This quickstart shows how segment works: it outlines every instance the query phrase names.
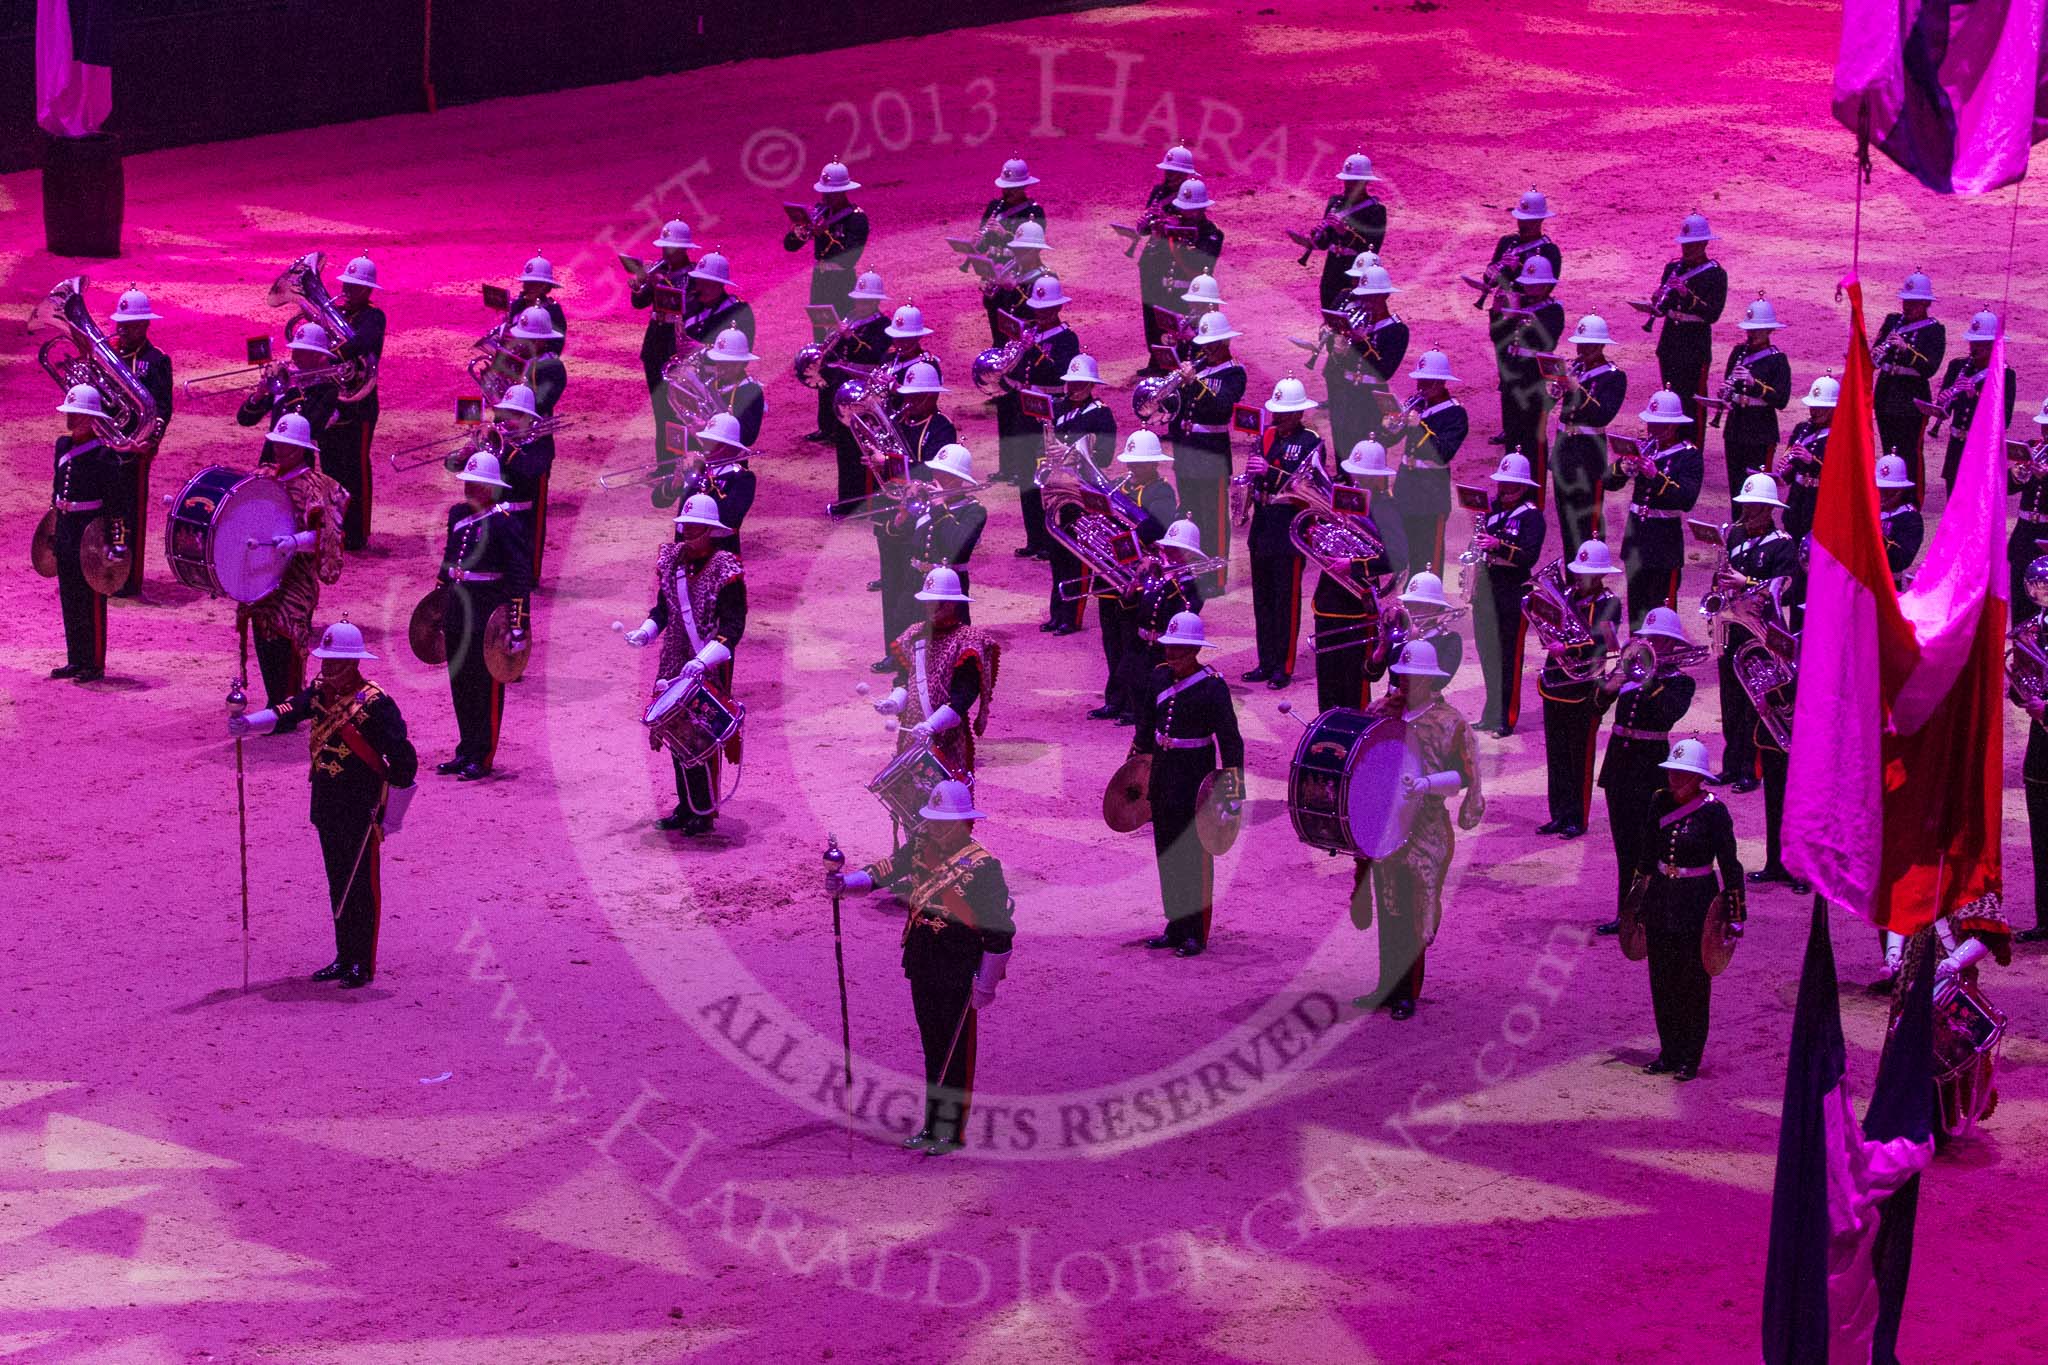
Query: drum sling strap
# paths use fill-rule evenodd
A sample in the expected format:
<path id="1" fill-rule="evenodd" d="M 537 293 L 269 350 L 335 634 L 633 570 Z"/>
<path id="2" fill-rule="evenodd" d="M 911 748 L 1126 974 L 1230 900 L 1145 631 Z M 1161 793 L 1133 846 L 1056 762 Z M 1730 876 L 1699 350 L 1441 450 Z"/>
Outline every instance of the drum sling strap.
<path id="1" fill-rule="evenodd" d="M 1665 815 L 1659 819 L 1659 828 L 1665 828 L 1685 818 L 1713 800 L 1711 794 L 1701 793 L 1683 805 Z"/>
<path id="2" fill-rule="evenodd" d="M 687 566 L 679 562 L 675 572 L 676 583 L 675 596 L 678 606 L 678 613 L 693 653 L 701 653 L 704 643 L 702 633 L 691 600 Z"/>

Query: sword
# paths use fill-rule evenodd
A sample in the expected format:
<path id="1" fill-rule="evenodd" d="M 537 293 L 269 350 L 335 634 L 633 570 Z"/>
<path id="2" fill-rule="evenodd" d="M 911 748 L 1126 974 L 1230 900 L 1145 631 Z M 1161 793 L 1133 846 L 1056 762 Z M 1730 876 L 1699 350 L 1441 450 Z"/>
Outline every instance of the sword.
<path id="1" fill-rule="evenodd" d="M 379 799 L 358 848 L 351 870 L 350 875 L 332 909 L 332 919 L 338 921 L 347 902 L 365 855 L 371 835 L 379 828 L 383 811 L 389 788 L 387 783 L 380 791 Z"/>

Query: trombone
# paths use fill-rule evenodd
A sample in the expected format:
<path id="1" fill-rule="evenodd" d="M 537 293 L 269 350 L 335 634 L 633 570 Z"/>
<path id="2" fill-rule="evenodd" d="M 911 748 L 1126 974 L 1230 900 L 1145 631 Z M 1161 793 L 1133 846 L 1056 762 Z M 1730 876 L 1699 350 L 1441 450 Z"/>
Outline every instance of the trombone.
<path id="1" fill-rule="evenodd" d="M 544 436 L 552 436 L 572 424 L 568 418 L 551 416 L 537 419 L 524 431 L 515 434 L 503 423 L 489 422 L 458 437 L 437 437 L 389 452 L 387 458 L 394 472 L 406 472 L 439 462 L 446 469 L 459 472 L 470 455 L 487 451 L 503 458 Z"/>
<path id="2" fill-rule="evenodd" d="M 624 488 L 659 484 L 686 472 L 710 477 L 751 458 L 751 451 L 723 447 L 717 452 L 690 451 L 682 455 L 672 455 L 640 465 L 601 472 L 596 484 L 601 490 L 612 491 Z"/>
<path id="3" fill-rule="evenodd" d="M 195 400 L 247 392 L 250 396 L 266 390 L 273 399 L 289 387 L 306 388 L 329 382 L 340 383 L 357 369 L 352 363 L 344 362 L 305 369 L 294 369 L 287 361 L 270 361 L 259 365 L 252 365 L 193 377 L 183 381 L 182 390 L 186 398 Z M 260 377 L 251 383 L 212 387 L 219 381 L 236 378 L 251 373 L 259 373 Z"/>

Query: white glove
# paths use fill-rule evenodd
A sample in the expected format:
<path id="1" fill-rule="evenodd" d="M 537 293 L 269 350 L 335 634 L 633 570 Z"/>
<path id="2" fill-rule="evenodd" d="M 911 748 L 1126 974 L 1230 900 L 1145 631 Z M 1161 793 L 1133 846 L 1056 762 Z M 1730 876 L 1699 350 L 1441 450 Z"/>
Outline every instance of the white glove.
<path id="1" fill-rule="evenodd" d="M 1884 935 L 1885 950 L 1884 965 L 1885 975 L 1889 978 L 1896 978 L 1900 970 L 1906 941 L 1903 935 L 1887 931 Z"/>
<path id="2" fill-rule="evenodd" d="M 873 703 L 873 708 L 878 714 L 889 716 L 901 714 L 907 704 L 907 689 L 898 686 L 883 698 Z"/>
<path id="3" fill-rule="evenodd" d="M 400 832 L 408 808 L 417 794 L 418 788 L 414 786 L 392 787 L 387 795 L 382 823 L 383 832 L 388 836 Z"/>
<path id="4" fill-rule="evenodd" d="M 861 869 L 845 873 L 829 872 L 825 875 L 827 895 L 863 895 L 873 890 L 874 884 L 869 874 Z"/>
<path id="5" fill-rule="evenodd" d="M 1989 954 L 1989 946 L 1980 939 L 1972 938 L 1966 940 L 1936 965 L 1935 972 L 1934 1003 L 1945 1006 L 1958 992 L 1961 986 L 1961 974 Z"/>
<path id="6" fill-rule="evenodd" d="M 1427 795 L 1448 794 L 1456 791 L 1463 783 L 1463 778 L 1458 772 L 1445 770 L 1418 777 L 1404 778 L 1403 786 L 1404 794 L 1413 799 Z"/>
<path id="7" fill-rule="evenodd" d="M 278 720 L 278 715 L 275 709 L 265 708 L 255 711 L 232 715 L 227 718 L 227 729 L 231 737 L 239 738 L 253 732 L 272 733 Z"/>
<path id="8" fill-rule="evenodd" d="M 629 646 L 635 648 L 645 648 L 659 632 L 660 627 L 649 617 L 632 631 L 627 633 L 624 638 Z"/>
<path id="9" fill-rule="evenodd" d="M 913 727 L 913 734 L 923 738 L 929 738 L 960 725 L 960 716 L 948 705 L 942 705 L 925 720 Z"/>
<path id="10" fill-rule="evenodd" d="M 705 643 L 690 663 L 700 672 L 719 667 L 732 659 L 731 649 L 721 641 L 714 639 Z"/>
<path id="11" fill-rule="evenodd" d="M 693 679 L 701 676 L 705 671 L 705 665 L 700 659 L 694 658 L 685 662 L 678 675 L 680 679 Z"/>
<path id="12" fill-rule="evenodd" d="M 318 545 L 318 531 L 309 529 L 292 534 L 279 535 L 272 540 L 272 547 L 277 550 L 292 553 L 311 553 Z"/>
<path id="13" fill-rule="evenodd" d="M 975 976 L 970 999 L 970 1006 L 978 1011 L 991 1005 L 995 999 L 998 985 L 1006 976 L 1010 953 L 985 953 Z"/>

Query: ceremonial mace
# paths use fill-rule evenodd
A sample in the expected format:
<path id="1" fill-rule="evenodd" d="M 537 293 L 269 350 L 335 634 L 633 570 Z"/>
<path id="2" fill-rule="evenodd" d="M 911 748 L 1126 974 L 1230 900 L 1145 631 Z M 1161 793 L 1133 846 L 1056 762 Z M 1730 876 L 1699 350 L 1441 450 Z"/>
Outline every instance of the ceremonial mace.
<path id="1" fill-rule="evenodd" d="M 835 891 L 832 900 L 834 943 L 842 1033 L 843 1063 L 844 1080 L 849 1093 L 852 1087 L 851 1064 L 850 1024 L 846 978 L 844 966 L 840 892 Z M 836 837 L 828 832 L 828 848 L 822 856 L 829 872 L 842 872 L 846 857 L 836 842 Z"/>
<path id="2" fill-rule="evenodd" d="M 243 735 L 237 734 L 234 739 L 241 889 L 241 929 L 243 953 L 242 989 L 245 994 L 249 988 L 250 964 L 250 906 L 246 817 L 246 792 Z M 246 623 L 240 634 L 240 672 L 232 681 L 225 702 L 230 718 L 242 715 L 248 709 L 245 688 L 248 662 L 248 633 Z"/>

